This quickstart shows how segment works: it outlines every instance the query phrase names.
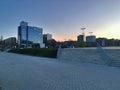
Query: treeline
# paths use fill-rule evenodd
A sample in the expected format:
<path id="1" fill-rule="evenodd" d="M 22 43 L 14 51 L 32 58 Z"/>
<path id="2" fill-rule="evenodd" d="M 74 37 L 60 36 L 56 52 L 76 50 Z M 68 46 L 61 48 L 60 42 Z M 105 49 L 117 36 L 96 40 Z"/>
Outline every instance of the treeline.
<path id="1" fill-rule="evenodd" d="M 113 39 L 101 38 L 97 38 L 96 40 L 101 46 L 120 46 L 120 40 L 118 39 Z M 105 45 L 103 45 L 103 44 L 104 44 Z"/>
<path id="2" fill-rule="evenodd" d="M 86 47 L 94 47 L 98 44 L 95 43 L 97 42 L 102 46 L 106 46 L 104 47 L 111 46 L 120 46 L 120 40 L 118 39 L 112 39 L 102 38 L 98 38 L 97 37 L 96 42 L 88 42 L 76 41 L 68 40 L 70 41 L 58 42 L 57 41 L 53 39 L 46 42 L 46 47 L 51 48 L 58 48 L 61 43 L 61 47 L 64 48 L 73 48 Z"/>

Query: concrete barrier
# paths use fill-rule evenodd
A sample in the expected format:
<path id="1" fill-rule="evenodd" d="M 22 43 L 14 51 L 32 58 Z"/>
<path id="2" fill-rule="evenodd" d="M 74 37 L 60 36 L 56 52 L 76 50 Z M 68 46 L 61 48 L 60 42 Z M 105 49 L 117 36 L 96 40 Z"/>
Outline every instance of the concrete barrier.
<path id="1" fill-rule="evenodd" d="M 120 67 L 120 49 L 118 48 L 113 47 L 115 48 L 110 47 L 112 48 L 107 49 L 109 48 L 105 49 L 108 54 L 111 58 L 112 62 L 111 60 L 111 66 L 116 66 Z"/>
<path id="2" fill-rule="evenodd" d="M 59 56 L 59 60 L 72 61 L 78 61 L 91 63 L 102 64 L 107 64 L 105 62 L 100 55 L 99 51 L 95 48 L 97 47 L 93 48 L 67 48 L 61 49 L 61 55 Z"/>

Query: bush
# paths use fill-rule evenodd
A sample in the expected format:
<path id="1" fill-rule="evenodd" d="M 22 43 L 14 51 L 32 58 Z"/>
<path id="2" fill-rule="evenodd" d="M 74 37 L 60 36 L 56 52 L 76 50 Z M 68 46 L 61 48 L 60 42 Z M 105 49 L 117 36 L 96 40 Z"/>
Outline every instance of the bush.
<path id="1" fill-rule="evenodd" d="M 8 52 L 17 53 L 21 54 L 28 55 L 36 56 L 43 57 L 56 58 L 57 54 L 57 49 L 49 48 L 39 48 L 41 49 L 35 48 L 28 48 L 24 49 L 13 49 L 8 51 Z"/>

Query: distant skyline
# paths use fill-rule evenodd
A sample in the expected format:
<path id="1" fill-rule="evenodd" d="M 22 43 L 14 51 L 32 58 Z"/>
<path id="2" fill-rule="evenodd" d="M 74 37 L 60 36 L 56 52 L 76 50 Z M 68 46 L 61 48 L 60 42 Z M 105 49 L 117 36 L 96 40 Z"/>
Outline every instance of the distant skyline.
<path id="1" fill-rule="evenodd" d="M 85 27 L 86 29 L 85 31 L 86 35 L 89 35 L 89 32 L 93 32 L 93 35 L 97 35 L 95 36 L 100 37 L 113 38 L 120 39 L 120 0 L 1 0 L 0 5 L 0 35 L 3 35 L 3 39 L 14 36 L 17 37 L 17 26 L 18 28 L 20 22 L 23 21 L 27 21 L 30 26 L 34 26 L 43 28 L 43 33 L 50 33 L 54 36 L 52 37 L 58 41 L 62 41 L 70 39 L 75 40 L 76 40 L 78 35 L 82 33 L 81 28 Z"/>

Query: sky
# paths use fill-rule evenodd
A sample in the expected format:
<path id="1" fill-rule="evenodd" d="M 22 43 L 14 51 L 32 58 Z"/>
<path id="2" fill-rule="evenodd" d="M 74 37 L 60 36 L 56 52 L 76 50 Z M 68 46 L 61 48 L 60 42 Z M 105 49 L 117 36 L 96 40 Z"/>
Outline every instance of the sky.
<path id="1" fill-rule="evenodd" d="M 43 33 L 49 33 L 53 35 L 53 38 L 57 40 L 57 41 L 72 40 L 76 40 L 78 35 L 82 33 L 81 27 L 82 28 L 86 28 L 85 31 L 84 30 L 86 36 L 91 34 L 88 32 L 93 32 L 92 35 L 94 35 L 97 37 L 102 37 L 111 38 L 120 39 L 120 0 L 0 0 L 0 35 L 3 35 L 3 38 L 16 37 L 17 37 L 17 29 L 21 21 L 25 21 L 28 22 L 29 26 L 33 26 L 43 28 Z"/>

